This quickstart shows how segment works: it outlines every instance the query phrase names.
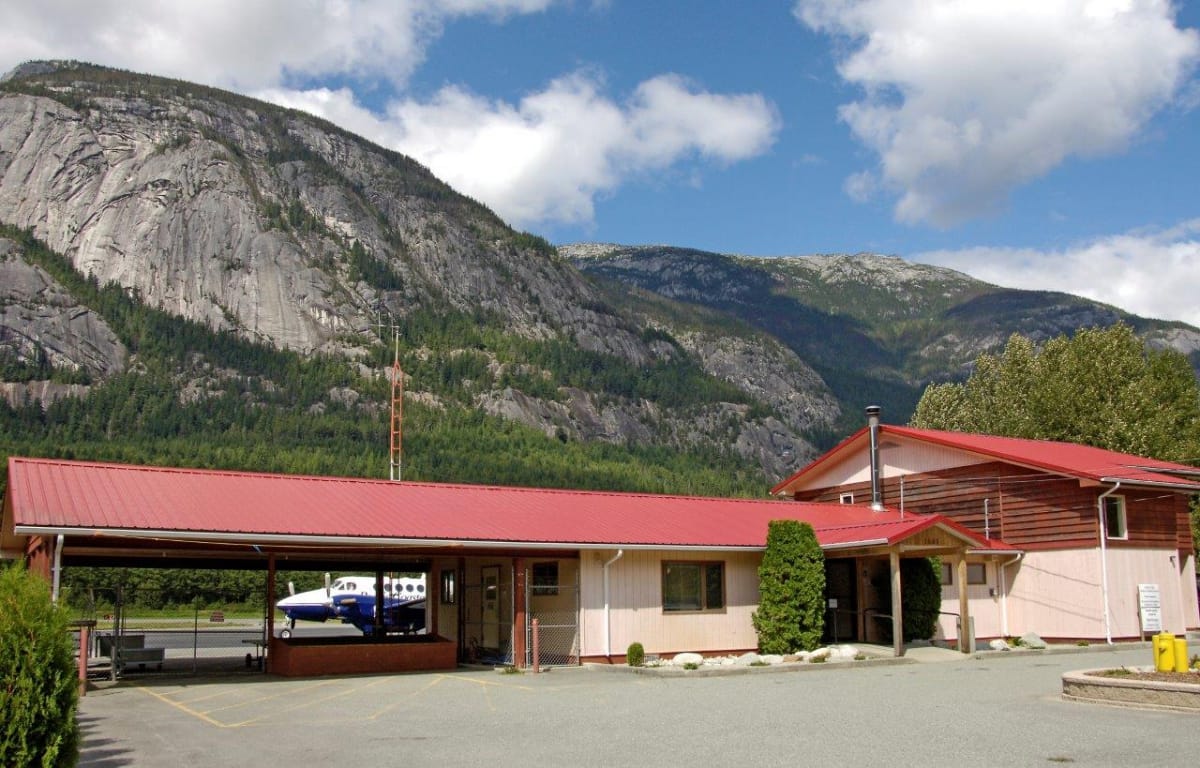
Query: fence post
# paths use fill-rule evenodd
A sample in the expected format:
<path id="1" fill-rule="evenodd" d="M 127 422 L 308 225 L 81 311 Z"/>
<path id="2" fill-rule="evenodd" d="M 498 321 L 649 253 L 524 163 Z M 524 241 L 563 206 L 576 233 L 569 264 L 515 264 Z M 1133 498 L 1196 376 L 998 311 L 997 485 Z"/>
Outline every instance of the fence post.
<path id="1" fill-rule="evenodd" d="M 531 623 L 532 625 L 532 671 L 535 675 L 539 673 L 540 656 L 539 627 L 538 619 L 534 618 Z"/>

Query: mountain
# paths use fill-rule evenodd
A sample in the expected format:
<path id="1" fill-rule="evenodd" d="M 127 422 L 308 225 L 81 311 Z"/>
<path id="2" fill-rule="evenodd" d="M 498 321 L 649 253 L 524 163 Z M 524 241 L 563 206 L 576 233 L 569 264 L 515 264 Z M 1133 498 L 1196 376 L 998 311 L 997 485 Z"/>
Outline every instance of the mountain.
<path id="1" fill-rule="evenodd" d="M 316 118 L 204 86 L 73 62 L 35 62 L 15 69 L 0 86 L 0 452 L 380 476 L 387 474 L 389 369 L 395 351 L 405 371 L 405 478 L 715 493 L 754 493 L 807 461 L 858 423 L 863 405 L 880 401 L 894 420 L 906 419 L 925 382 L 960 375 L 978 353 L 1002 343 L 1012 329 L 1043 337 L 1124 318 L 1155 343 L 1200 350 L 1196 329 L 1134 318 L 1073 296 L 1001 290 L 959 274 L 874 255 L 757 259 L 670 248 L 582 245 L 556 249 L 537 236 L 513 230 L 481 204 L 455 192 L 417 163 Z"/>
<path id="2" fill-rule="evenodd" d="M 1041 342 L 1080 328 L 1128 323 L 1153 347 L 1174 349 L 1188 356 L 1200 370 L 1200 331 L 1186 324 L 1144 319 L 1115 308 L 1069 294 L 1001 288 L 948 269 L 910 263 L 896 257 L 871 254 L 841 254 L 760 258 L 662 246 L 629 246 L 591 243 L 562 246 L 558 250 L 585 273 L 603 281 L 714 311 L 770 335 L 811 365 L 840 403 L 848 405 L 834 430 L 840 435 L 857 426 L 862 402 L 880 402 L 894 419 L 907 418 L 927 383 L 965 376 L 978 355 L 1000 348 L 1014 332 Z"/>
<path id="3" fill-rule="evenodd" d="M 243 364 L 265 352 L 230 353 L 231 339 L 310 360 L 339 361 L 351 371 L 301 408 L 347 408 L 376 417 L 385 432 L 376 445 L 385 451 L 387 422 L 377 412 L 388 396 L 375 385 L 389 366 L 395 324 L 411 402 L 431 410 L 465 410 L 523 422 L 549 438 L 689 452 L 738 466 L 761 466 L 776 474 L 814 450 L 800 433 L 809 416 L 792 426 L 756 394 L 763 385 L 717 377 L 668 332 L 639 324 L 540 238 L 513 230 L 482 205 L 453 191 L 418 164 L 308 115 L 194 84 L 69 62 L 41 62 L 15 69 L 0 86 L 0 223 L 8 227 L 3 268 L 14 276 L 6 295 L 0 349 L 11 405 L 81 392 L 63 386 L 107 387 L 114 377 L 138 376 L 148 368 L 144 346 L 155 349 L 154 374 L 183 401 L 222 397 L 237 388 L 255 406 L 283 407 L 265 395 L 290 385 Z M 112 313 L 152 317 L 162 332 L 174 333 L 171 319 L 184 321 L 194 342 L 222 353 L 166 348 Z M 769 344 L 762 367 L 790 387 L 795 376 L 815 378 L 778 344 Z M 87 323 L 87 344 L 71 330 Z M 125 303 L 106 289 L 120 287 Z M 742 345 L 741 358 L 759 353 Z"/>

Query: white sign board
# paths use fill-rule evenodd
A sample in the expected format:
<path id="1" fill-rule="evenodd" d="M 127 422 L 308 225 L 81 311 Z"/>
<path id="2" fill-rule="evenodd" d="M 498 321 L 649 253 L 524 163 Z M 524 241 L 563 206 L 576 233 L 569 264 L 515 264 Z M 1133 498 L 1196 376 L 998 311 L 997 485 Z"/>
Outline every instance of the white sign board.
<path id="1" fill-rule="evenodd" d="M 1141 628 L 1143 633 L 1157 633 L 1162 632 L 1161 602 L 1158 584 L 1138 584 L 1139 604 L 1139 613 L 1141 621 Z"/>

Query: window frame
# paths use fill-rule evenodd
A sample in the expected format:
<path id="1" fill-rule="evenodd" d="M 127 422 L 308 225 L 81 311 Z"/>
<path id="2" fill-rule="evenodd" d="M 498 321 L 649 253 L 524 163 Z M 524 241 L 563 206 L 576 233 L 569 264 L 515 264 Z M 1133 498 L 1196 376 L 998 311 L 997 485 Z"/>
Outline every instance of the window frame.
<path id="1" fill-rule="evenodd" d="M 848 493 L 841 493 L 839 497 L 839 504 L 854 504 L 854 494 L 851 492 Z"/>
<path id="2" fill-rule="evenodd" d="M 966 564 L 967 570 L 967 586 L 973 586 L 988 585 L 988 579 L 987 562 L 969 562 Z M 956 577 L 957 563 L 942 562 L 942 586 L 954 586 Z"/>
<path id="3" fill-rule="evenodd" d="M 559 594 L 560 584 L 559 578 L 560 574 L 559 564 L 558 560 L 533 562 L 530 568 L 530 595 L 535 596 L 555 596 Z"/>
<path id="4" fill-rule="evenodd" d="M 1104 532 L 1107 539 L 1117 541 L 1129 541 L 1129 534 L 1126 501 L 1125 495 L 1110 495 L 1103 498 L 1104 511 Z M 1117 534 L 1113 534 L 1113 528 L 1110 524 L 1110 516 L 1115 510 L 1120 530 Z"/>
<path id="5" fill-rule="evenodd" d="M 455 605 L 457 602 L 457 571 L 452 568 L 446 568 L 441 570 L 439 584 L 440 588 L 439 593 L 440 603 L 446 605 Z"/>
<path id="6" fill-rule="evenodd" d="M 663 560 L 660 566 L 660 597 L 661 609 L 664 614 L 680 615 L 678 614 L 725 613 L 728 602 L 727 591 L 726 562 L 717 560 Z M 667 603 L 668 587 L 667 581 L 669 569 L 674 567 L 697 568 L 700 574 L 697 601 L 700 607 L 669 607 Z M 718 606 L 711 605 L 712 589 L 709 580 L 714 568 L 719 575 L 720 582 L 719 586 L 720 602 Z"/>

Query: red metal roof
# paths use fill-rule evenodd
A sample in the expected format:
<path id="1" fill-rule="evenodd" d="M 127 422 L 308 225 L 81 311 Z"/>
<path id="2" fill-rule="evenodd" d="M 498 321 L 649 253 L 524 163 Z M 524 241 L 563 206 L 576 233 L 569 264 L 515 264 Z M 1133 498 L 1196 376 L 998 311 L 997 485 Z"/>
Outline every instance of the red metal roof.
<path id="1" fill-rule="evenodd" d="M 847 547 L 856 543 L 893 544 L 935 525 L 977 546 L 985 543 L 979 536 L 940 516 L 903 515 L 893 510 L 875 512 L 864 506 L 406 482 L 163 468 L 13 457 L 9 461 L 9 491 L 16 534 L 78 532 L 151 534 L 264 543 L 306 539 L 423 544 L 510 544 L 535 546 L 685 548 L 706 549 L 763 548 L 769 520 L 793 519 L 811 523 L 823 547 Z"/>
<path id="2" fill-rule="evenodd" d="M 1100 482 L 1121 482 L 1127 485 L 1148 485 L 1165 487 L 1188 493 L 1200 491 L 1200 468 L 1136 456 L 1078 444 L 913 428 L 881 424 L 881 435 L 892 435 L 962 450 L 982 456 L 1072 477 Z M 796 482 L 836 463 L 843 457 L 856 450 L 861 450 L 869 435 L 864 427 L 819 458 L 773 488 L 771 494 L 794 489 Z"/>

